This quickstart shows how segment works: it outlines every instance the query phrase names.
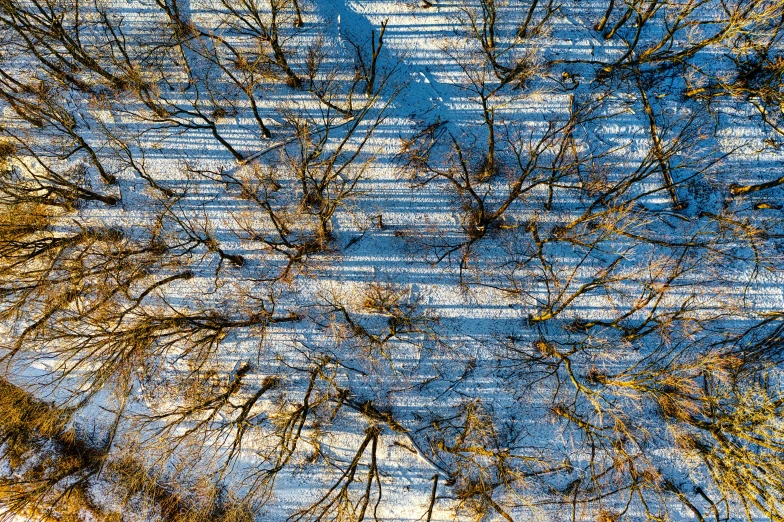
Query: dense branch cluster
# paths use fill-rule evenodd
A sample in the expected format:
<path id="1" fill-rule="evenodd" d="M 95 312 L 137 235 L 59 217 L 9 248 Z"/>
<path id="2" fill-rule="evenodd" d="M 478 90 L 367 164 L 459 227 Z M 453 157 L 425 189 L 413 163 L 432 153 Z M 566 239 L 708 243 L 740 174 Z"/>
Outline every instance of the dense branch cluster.
<path id="1" fill-rule="evenodd" d="M 114 480 L 127 507 L 144 487 L 152 498 L 177 498 L 159 513 L 164 520 L 250 520 L 255 515 L 296 521 L 436 519 L 487 520 L 784 520 L 784 396 L 781 389 L 782 344 L 780 174 L 784 128 L 784 3 L 780 0 L 470 0 L 396 4 L 408 17 L 439 17 L 449 29 L 428 45 L 429 66 L 418 65 L 387 2 L 353 3 L 305 0 L 0 0 L 0 354 L 9 413 L 0 416 L 0 452 L 9 465 L 0 472 L 0 510 L 66 519 L 58 500 L 78 496 L 100 517 L 116 520 L 96 493 L 99 480 Z"/>

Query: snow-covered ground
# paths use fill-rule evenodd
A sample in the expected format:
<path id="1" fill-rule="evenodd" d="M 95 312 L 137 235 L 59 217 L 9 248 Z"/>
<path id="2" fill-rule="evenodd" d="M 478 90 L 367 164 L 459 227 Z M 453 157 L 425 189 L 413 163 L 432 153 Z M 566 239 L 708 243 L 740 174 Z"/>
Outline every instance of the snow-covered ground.
<path id="1" fill-rule="evenodd" d="M 60 404 L 78 405 L 75 422 L 101 442 L 112 438 L 110 453 L 132 452 L 187 490 L 206 477 L 254 503 L 259 520 L 683 520 L 765 520 L 781 516 L 781 479 L 770 476 L 782 460 L 779 371 L 782 288 L 781 187 L 732 194 L 732 188 L 777 180 L 782 163 L 780 2 L 539 0 L 425 2 L 324 0 L 299 1 L 303 22 L 297 25 L 293 3 L 255 0 L 103 1 L 110 15 L 81 22 L 62 4 L 65 33 L 85 22 L 80 42 L 129 83 L 113 90 L 87 59 L 71 72 L 93 86 L 83 92 L 42 65 L 12 28 L 15 6 L 47 21 L 31 2 L 8 1 L 0 18 L 8 46 L 0 56 L 3 78 L 4 133 L 18 152 L 13 161 L 23 181 L 48 163 L 55 170 L 85 165 L 81 185 L 119 199 L 115 206 L 83 198 L 77 208 L 58 211 L 41 235 L 79 238 L 48 259 L 35 256 L 3 272 L 8 293 L 5 321 L 10 380 Z M 32 125 L 14 99 L 45 98 L 74 125 Z M 264 26 L 272 21 L 270 5 L 280 5 L 278 42 L 302 87 L 291 86 Z M 26 294 L 22 286 L 50 262 L 48 294 Z M 118 182 L 107 185 L 75 135 L 85 139 Z M 720 464 L 737 460 L 747 486 L 738 486 Z M 14 82 L 50 87 L 46 96 L 26 91 Z M 104 483 L 95 483 L 96 501 L 112 502 Z M 366 87 L 374 50 L 378 50 L 375 84 Z M 85 234 L 107 227 L 122 231 L 118 238 Z M 7 241 L 0 254 L 15 259 Z M 609 13 L 605 31 L 594 28 Z M 246 15 L 256 5 L 261 18 Z"/>

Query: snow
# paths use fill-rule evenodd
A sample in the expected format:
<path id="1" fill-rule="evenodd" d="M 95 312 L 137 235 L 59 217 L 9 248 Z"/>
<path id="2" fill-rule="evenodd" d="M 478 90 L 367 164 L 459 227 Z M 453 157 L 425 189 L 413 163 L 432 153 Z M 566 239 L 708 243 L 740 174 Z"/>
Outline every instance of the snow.
<path id="1" fill-rule="evenodd" d="M 574 352 L 572 364 L 581 378 L 594 366 L 625 379 L 635 368 L 688 357 L 782 306 L 781 210 L 754 211 L 753 202 L 780 200 L 781 188 L 732 199 L 728 187 L 777 179 L 784 153 L 768 143 L 781 139 L 743 99 L 723 98 L 708 107 L 684 98 L 684 74 L 658 69 L 644 79 L 665 148 L 675 150 L 670 166 L 687 209 L 675 211 L 655 157 L 649 121 L 634 81 L 596 80 L 596 61 L 608 63 L 623 57 L 626 46 L 620 38 L 606 40 L 591 28 L 605 10 L 604 2 L 563 1 L 536 36 L 522 40 L 512 37 L 528 4 L 499 1 L 498 39 L 519 45 L 510 55 L 535 54 L 540 73 L 521 89 L 504 88 L 493 99 L 495 124 L 510 131 L 499 140 L 500 172 L 482 186 L 488 206 L 497 208 L 518 171 L 514 156 L 534 150 L 551 123 L 568 121 L 573 101 L 593 107 L 591 118 L 577 125 L 575 153 L 594 157 L 556 181 L 552 205 L 548 210 L 547 168 L 558 159 L 550 151 L 530 189 L 511 204 L 502 227 L 466 247 L 464 196 L 442 177 L 420 183 L 433 173 L 412 172 L 401 153 L 402 142 L 437 121 L 463 146 L 472 164 L 478 164 L 487 135 L 475 80 L 483 68 L 475 42 L 468 41 L 459 2 L 443 2 L 424 10 L 419 2 L 316 0 L 304 4 L 303 30 L 285 29 L 285 46 L 304 50 L 321 37 L 342 96 L 354 76 L 351 41 L 364 42 L 387 21 L 379 73 L 390 77 L 376 99 L 356 92 L 352 103 L 371 107 L 350 143 L 356 148 L 371 130 L 353 170 L 345 169 L 340 179 L 358 176 L 355 193 L 341 204 L 331 220 L 335 240 L 282 280 L 267 282 L 267 274 L 283 272 L 286 260 L 246 232 L 275 235 L 269 217 L 243 195 L 236 179 L 252 179 L 256 165 L 280 173 L 296 163 L 298 150 L 287 121 L 301 115 L 315 135 L 332 124 L 332 148 L 355 120 L 330 110 L 311 93 L 268 81 L 258 99 L 272 141 L 261 139 L 248 103 L 238 96 L 238 113 L 215 119 L 221 135 L 247 159 L 239 165 L 208 128 L 190 129 L 143 120 L 140 108 L 118 94 L 91 108 L 83 97 L 70 101 L 79 112 L 79 124 L 118 171 L 121 205 L 111 208 L 91 203 L 72 224 L 113 224 L 143 239 L 154 233 L 153 217 L 167 207 L 169 218 L 156 232 L 170 245 L 186 244 L 185 225 L 216 240 L 223 252 L 244 256 L 241 268 L 219 258 L 205 243 L 177 249 L 178 257 L 150 268 L 153 282 L 190 268 L 196 275 L 155 289 L 141 310 L 164 309 L 177 315 L 201 309 L 238 321 L 274 301 L 276 317 L 296 313 L 302 320 L 229 329 L 203 357 L 167 349 L 151 361 L 134 361 L 132 401 L 121 424 L 120 448 L 138 438 L 150 453 L 143 456 L 186 484 L 197 476 L 218 476 L 236 495 L 257 494 L 261 472 L 272 465 L 280 413 L 303 404 L 315 363 L 325 362 L 315 388 L 326 398 L 304 428 L 302 440 L 259 508 L 259 520 L 285 520 L 325 494 L 354 456 L 371 424 L 381 429 L 377 455 L 383 494 L 374 516 L 386 521 L 424 520 L 434 473 L 441 476 L 432 521 L 472 518 L 446 476 L 477 455 L 439 450 L 437 444 L 458 446 L 459 430 L 449 424 L 477 404 L 502 433 L 476 435 L 475 445 L 524 457 L 507 459 L 518 472 L 549 467 L 528 463 L 536 459 L 564 466 L 560 473 L 542 473 L 493 494 L 514 520 L 568 520 L 573 506 L 564 489 L 577 478 L 589 483 L 591 452 L 586 434 L 552 409 L 567 402 L 601 425 L 609 420 L 591 412 L 593 400 L 608 400 L 607 416 L 634 425 L 649 457 L 639 459 L 685 490 L 708 518 L 709 505 L 691 491 L 698 485 L 715 499 L 719 495 L 698 458 L 674 447 L 672 433 L 649 397 L 637 391 L 616 390 L 605 398 L 578 396 L 559 361 L 537 359 L 533 344 L 545 337 Z M 239 405 L 274 375 L 281 383 L 253 405 L 250 426 L 234 463 L 222 469 L 232 438 L 210 432 L 172 452 L 166 443 L 189 434 L 199 416 L 165 432 L 147 416 L 178 410 L 211 386 L 228 386 L 246 368 L 236 400 Z M 363 304 L 374 283 L 401 290 L 400 304 L 421 320 L 411 332 L 402 327 L 383 347 L 353 335 L 343 311 L 377 337 L 389 331 L 391 314 L 373 313 Z M 613 320 L 664 286 L 661 297 L 628 314 L 629 324 L 660 313 L 662 323 L 679 311 L 683 316 L 638 342 L 606 327 L 585 335 L 574 329 L 577 322 Z M 112 154 L 112 146 L 97 124 L 110 128 L 143 153 L 147 174 L 180 196 L 168 200 Z M 54 339 L 20 355 L 13 372 L 16 384 L 35 381 L 60 364 Z M 252 45 L 225 24 L 218 0 L 189 0 L 187 19 L 239 46 Z M 577 222 L 598 194 L 639 175 L 625 197 L 633 209 Z M 103 391 L 82 406 L 76 422 L 108 429 L 117 400 Z M 391 414 L 404 432 L 347 406 L 330 419 L 338 388 Z M 149 19 L 163 17 L 152 5 L 135 0 L 126 6 L 128 33 L 143 39 Z M 90 390 L 100 360 L 81 365 L 52 395 L 69 403 L 69 389 Z M 693 62 L 715 74 L 728 68 L 727 47 L 710 46 Z M 602 507 L 617 513 L 628 508 L 625 520 L 645 520 L 644 508 L 636 500 L 627 506 L 626 492 L 609 496 Z M 740 222 L 769 232 L 758 240 L 759 266 L 749 245 L 729 234 Z M 159 95 L 173 106 L 190 107 L 196 94 L 179 81 Z M 651 509 L 665 509 L 670 520 L 691 520 L 692 513 L 670 497 L 667 504 L 651 495 Z M 438 169 L 458 168 L 446 138 L 430 157 Z M 638 238 L 681 242 L 725 238 L 705 249 L 661 246 Z M 674 2 L 656 18 L 656 31 L 645 32 L 646 45 L 660 36 L 665 12 L 687 2 Z M 292 229 L 310 226 L 304 210 L 291 210 Z M 598 504 L 575 508 L 577 520 L 593 520 Z M 575 241 L 557 241 L 555 228 L 572 224 Z M 234 410 L 216 415 L 213 427 L 229 426 Z M 364 480 L 370 461 L 365 452 L 356 480 Z M 709 16 L 720 2 L 706 2 L 698 16 Z M 666 281 L 681 255 L 688 266 Z M 548 240 L 538 250 L 529 227 Z M 204 451 L 187 458 L 189 447 L 207 442 Z M 207 70 L 206 60 L 191 49 L 193 62 Z M 533 319 L 549 310 L 557 316 L 538 323 Z M 725 223 L 705 215 L 726 216 L 737 223 Z M 610 278 L 582 292 L 596 277 Z M 597 236 L 606 231 L 591 247 L 580 242 Z M 376 128 L 370 127 L 383 109 L 385 117 Z M 18 335 L 25 322 L 7 327 Z M 304 64 L 294 57 L 292 66 L 302 72 Z M 146 286 L 133 282 L 135 296 Z M 618 485 L 629 478 L 619 471 Z"/>

